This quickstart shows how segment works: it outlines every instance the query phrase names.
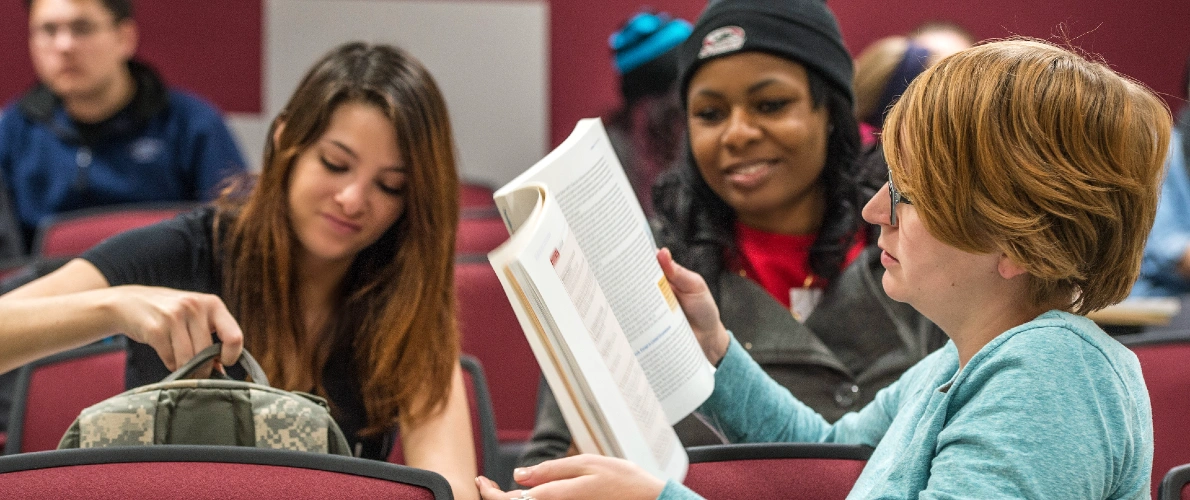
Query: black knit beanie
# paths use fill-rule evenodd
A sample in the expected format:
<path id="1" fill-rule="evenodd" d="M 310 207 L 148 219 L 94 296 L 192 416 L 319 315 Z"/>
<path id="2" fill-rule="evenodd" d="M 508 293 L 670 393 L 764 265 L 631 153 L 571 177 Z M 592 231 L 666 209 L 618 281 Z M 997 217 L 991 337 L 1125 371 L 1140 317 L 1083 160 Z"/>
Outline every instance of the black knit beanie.
<path id="1" fill-rule="evenodd" d="M 844 95 L 850 103 L 854 102 L 852 90 L 853 69 L 851 57 L 844 44 L 836 19 L 823 0 L 714 0 L 700 16 L 691 35 L 680 48 L 679 61 L 681 96 L 684 104 L 691 77 L 700 66 L 709 60 L 741 52 L 760 51 L 797 62 L 822 77 Z"/>

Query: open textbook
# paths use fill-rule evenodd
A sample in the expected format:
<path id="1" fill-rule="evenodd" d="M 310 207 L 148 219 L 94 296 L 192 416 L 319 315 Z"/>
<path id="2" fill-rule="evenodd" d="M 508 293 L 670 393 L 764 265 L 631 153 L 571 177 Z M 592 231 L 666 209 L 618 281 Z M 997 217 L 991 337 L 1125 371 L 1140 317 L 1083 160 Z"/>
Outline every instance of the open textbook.
<path id="1" fill-rule="evenodd" d="M 683 480 L 689 459 L 671 426 L 695 410 L 712 393 L 714 368 L 708 363 L 656 259 L 656 247 L 645 216 L 598 118 L 581 120 L 569 137 L 546 157 L 495 193 L 497 207 L 512 237 L 488 256 L 498 275 L 580 452 L 629 459 L 661 479 Z"/>

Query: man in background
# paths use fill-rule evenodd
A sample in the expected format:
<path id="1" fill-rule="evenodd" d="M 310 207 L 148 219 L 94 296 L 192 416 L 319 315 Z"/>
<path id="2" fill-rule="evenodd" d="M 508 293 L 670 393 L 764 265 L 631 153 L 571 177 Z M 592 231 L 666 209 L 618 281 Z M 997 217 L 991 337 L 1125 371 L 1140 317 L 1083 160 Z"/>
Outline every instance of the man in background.
<path id="1" fill-rule="evenodd" d="M 28 254 L 38 225 L 44 219 L 61 212 L 105 205 L 153 202 L 198 201 L 212 198 L 224 177 L 245 171 L 245 162 L 219 113 L 208 103 L 191 94 L 169 89 L 153 69 L 133 58 L 139 40 L 130 0 L 25 0 L 29 16 L 29 50 L 40 82 L 0 114 L 0 265 L 21 261 L 15 253 Z M 0 375 L 0 432 L 6 428 L 15 371 Z"/>
<path id="2" fill-rule="evenodd" d="M 1190 293 L 1190 216 L 1190 158 L 1190 104 L 1186 104 L 1178 115 L 1172 132 L 1166 166 L 1165 178 L 1154 224 L 1145 249 L 1140 276 L 1133 288 L 1132 295 L 1138 297 L 1178 296 Z M 1182 98 L 1190 102 L 1190 58 L 1188 58 L 1183 73 Z"/>
<path id="3" fill-rule="evenodd" d="M 153 69 L 133 58 L 139 40 L 130 0 L 25 0 L 29 16 L 29 50 L 40 83 L 6 108 L 0 120 L 0 170 L 28 250 L 39 222 L 59 212 L 98 206 L 131 203 L 206 200 L 216 195 L 217 186 L 226 176 L 244 171 L 246 165 L 219 113 L 211 105 L 191 94 L 169 89 Z"/>

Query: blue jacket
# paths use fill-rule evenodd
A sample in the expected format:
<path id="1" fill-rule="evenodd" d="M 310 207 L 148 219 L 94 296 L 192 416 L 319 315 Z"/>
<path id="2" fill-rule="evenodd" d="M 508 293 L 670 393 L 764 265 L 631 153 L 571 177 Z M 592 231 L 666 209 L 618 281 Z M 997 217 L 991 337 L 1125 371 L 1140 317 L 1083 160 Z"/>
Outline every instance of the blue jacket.
<path id="1" fill-rule="evenodd" d="M 82 125 L 69 118 L 60 100 L 44 86 L 38 86 L 7 108 L 0 119 L 0 170 L 28 244 L 39 223 L 48 216 L 66 211 L 112 204 L 208 200 L 217 194 L 216 187 L 227 176 L 245 171 L 245 163 L 221 116 L 212 106 L 192 94 L 168 89 L 150 67 L 133 61 L 128 64 L 138 88 L 131 104 L 99 124 Z"/>
<path id="2" fill-rule="evenodd" d="M 1176 268 L 1190 245 L 1190 174 L 1187 170 L 1190 147 L 1190 108 L 1183 111 L 1171 137 L 1169 154 L 1166 164 L 1166 173 L 1156 216 L 1144 253 L 1140 276 L 1132 291 L 1132 296 L 1173 296 L 1190 293 L 1190 279 L 1180 274 Z"/>
<path id="3" fill-rule="evenodd" d="M 863 444 L 876 447 L 848 498 L 968 498 L 1131 499 L 1149 498 L 1153 449 L 1153 431 L 1149 397 L 1136 356 L 1084 317 L 1052 310 L 991 340 L 960 371 L 957 350 L 952 342 L 922 360 L 859 412 L 849 413 L 832 425 L 770 380 L 734 338 L 715 375 L 715 391 L 700 409 L 734 442 L 830 442 Z M 698 497 L 671 480 L 659 497 L 666 500 Z"/>

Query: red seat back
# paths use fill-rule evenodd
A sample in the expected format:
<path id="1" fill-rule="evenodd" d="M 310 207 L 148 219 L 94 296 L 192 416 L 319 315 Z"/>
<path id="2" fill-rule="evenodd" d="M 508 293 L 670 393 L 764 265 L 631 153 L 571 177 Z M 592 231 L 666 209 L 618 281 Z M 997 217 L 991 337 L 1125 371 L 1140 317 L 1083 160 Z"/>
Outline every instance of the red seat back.
<path id="1" fill-rule="evenodd" d="M 1152 487 L 1154 496 L 1165 472 L 1176 466 L 1190 462 L 1190 382 L 1190 338 L 1172 339 L 1153 342 L 1145 341 L 1133 341 L 1127 337 L 1119 337 L 1138 357 L 1152 405 L 1154 442 L 1153 473 Z"/>
<path id="2" fill-rule="evenodd" d="M 34 244 L 34 254 L 43 257 L 70 257 L 78 255 L 107 238 L 125 231 L 152 224 L 171 217 L 194 208 L 193 204 L 149 204 L 145 205 L 124 205 L 93 208 L 60 214 L 40 225 Z"/>
<path id="3" fill-rule="evenodd" d="M 468 211 L 461 216 L 456 237 L 456 254 L 473 254 L 480 255 L 487 254 L 509 238 L 509 233 L 502 220 L 494 210 Z"/>
<path id="4" fill-rule="evenodd" d="M 486 256 L 462 256 L 456 260 L 455 279 L 459 327 L 462 335 L 462 350 L 478 359 L 489 370 L 498 369 L 497 375 L 488 379 L 499 442 L 525 441 L 531 436 L 535 421 L 535 406 L 540 370 L 506 295 Z"/>
<path id="5" fill-rule="evenodd" d="M 61 438 L 83 409 L 124 391 L 124 378 L 126 355 L 123 342 L 110 341 L 77 349 L 46 358 L 22 367 L 15 386 L 13 407 L 9 423 L 6 453 L 21 453 L 56 449 Z"/>
<path id="6" fill-rule="evenodd" d="M 460 182 L 460 207 L 464 208 L 473 207 L 485 207 L 494 206 L 493 196 L 494 190 L 490 187 L 479 183 L 471 182 Z"/>
<path id="7" fill-rule="evenodd" d="M 846 498 L 865 465 L 871 449 L 863 446 L 810 443 L 781 443 L 777 444 L 737 444 L 688 448 L 691 464 L 684 482 L 686 486 L 706 498 L 729 500 L 738 499 L 772 498 L 829 500 Z"/>
<path id="8" fill-rule="evenodd" d="M 0 481 L 6 498 L 38 498 L 71 499 L 115 498 L 228 499 L 257 500 L 303 498 L 376 498 L 429 500 L 450 498 L 449 486 L 443 477 L 432 472 L 369 460 L 333 455 L 243 447 L 158 445 L 154 446 L 76 449 L 0 457 Z"/>

